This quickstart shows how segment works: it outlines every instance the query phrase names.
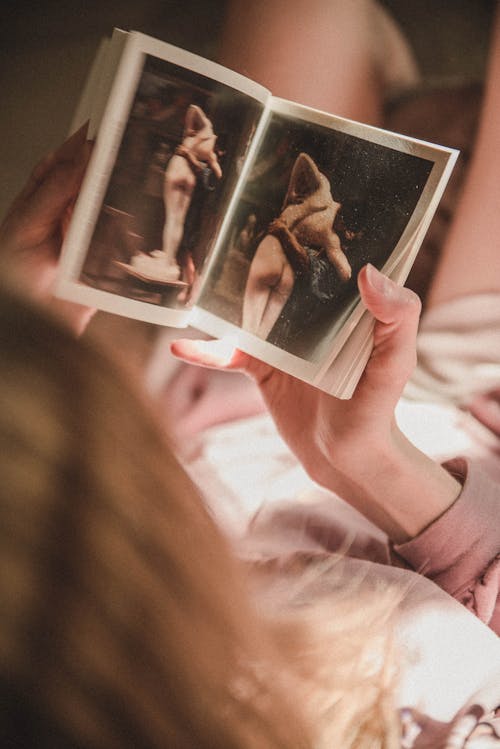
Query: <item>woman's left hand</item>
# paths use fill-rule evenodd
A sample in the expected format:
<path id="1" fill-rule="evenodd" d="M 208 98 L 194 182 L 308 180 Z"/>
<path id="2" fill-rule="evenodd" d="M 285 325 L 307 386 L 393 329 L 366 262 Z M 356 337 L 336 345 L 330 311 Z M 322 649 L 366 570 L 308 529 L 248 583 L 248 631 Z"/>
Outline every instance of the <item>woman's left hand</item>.
<path id="1" fill-rule="evenodd" d="M 83 306 L 55 300 L 52 294 L 62 242 L 90 155 L 91 143 L 86 140 L 86 126 L 84 126 L 55 151 L 42 160 L 34 169 L 26 185 L 14 201 L 0 226 L 0 259 L 4 276 L 23 293 L 53 308 L 76 332 L 81 332 L 94 311 Z"/>
<path id="2" fill-rule="evenodd" d="M 204 366 L 243 370 L 256 381 L 280 433 L 313 479 L 344 498 L 398 542 L 414 536 L 448 508 L 460 492 L 460 485 L 444 469 L 415 448 L 400 431 L 395 422 L 394 409 L 415 363 L 415 342 L 420 310 L 419 298 L 408 289 L 399 287 L 371 266 L 365 266 L 357 277 L 363 303 L 375 318 L 374 345 L 370 359 L 352 398 L 348 400 L 339 400 L 238 350 L 224 350 L 225 341 L 179 341 L 172 344 L 172 353 L 186 361 Z"/>
<path id="3" fill-rule="evenodd" d="M 331 477 L 332 466 L 341 460 L 353 467 L 361 448 L 372 445 L 373 449 L 390 440 L 394 422 L 394 408 L 415 363 L 415 341 L 420 309 L 418 297 L 412 292 L 396 285 L 371 266 L 367 266 L 359 273 L 358 282 L 364 303 L 376 318 L 373 352 L 353 397 L 348 400 L 338 399 L 239 350 L 234 350 L 227 340 L 202 341 L 182 340 L 174 342 L 171 347 L 174 355 L 190 363 L 221 369 L 242 370 L 257 383 L 281 434 L 309 473 L 319 483 L 326 486 Z M 361 463 L 367 460 L 365 455 L 359 459 Z"/>

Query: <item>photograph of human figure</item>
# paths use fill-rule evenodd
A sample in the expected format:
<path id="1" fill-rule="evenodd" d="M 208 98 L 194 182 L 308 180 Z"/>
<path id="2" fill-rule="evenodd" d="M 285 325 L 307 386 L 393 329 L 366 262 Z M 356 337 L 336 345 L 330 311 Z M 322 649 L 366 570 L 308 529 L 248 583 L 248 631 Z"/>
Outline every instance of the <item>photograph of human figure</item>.
<path id="1" fill-rule="evenodd" d="M 282 212 L 278 218 L 271 222 L 264 237 L 259 244 L 250 265 L 243 299 L 242 328 L 266 340 L 291 294 L 295 284 L 305 277 L 317 290 L 318 296 L 328 297 L 328 289 L 320 290 L 320 284 L 327 285 L 333 270 L 342 281 L 346 282 L 351 278 L 352 270 L 333 225 L 340 206 L 333 198 L 328 180 L 319 170 L 309 155 L 300 153 L 293 166 Z"/>
<path id="2" fill-rule="evenodd" d="M 238 167 L 246 152 L 262 108 L 260 103 L 225 84 L 147 54 L 130 113 L 102 206 L 80 275 L 80 281 L 90 286 L 128 298 L 178 309 L 190 306 L 198 278 L 221 221 L 238 176 Z"/>
<path id="3" fill-rule="evenodd" d="M 153 250 L 150 254 L 138 253 L 132 257 L 129 265 L 122 265 L 132 275 L 136 274 L 145 279 L 154 282 L 170 283 L 179 281 L 182 269 L 177 261 L 177 255 L 182 238 L 187 214 L 198 179 L 209 179 L 211 173 L 217 179 L 221 179 L 222 173 L 215 147 L 217 137 L 213 131 L 212 123 L 199 106 L 190 104 L 186 112 L 183 136 L 181 142 L 172 155 L 165 170 L 163 193 L 165 212 L 165 220 L 162 236 L 162 250 Z"/>
<path id="4" fill-rule="evenodd" d="M 411 152 L 361 138 L 344 130 L 336 130 L 279 113 L 273 113 L 263 139 L 250 168 L 246 185 L 234 209 L 233 225 L 220 246 L 197 305 L 285 351 L 308 361 L 318 361 L 358 298 L 356 275 L 368 261 L 381 269 L 396 247 L 414 212 L 434 163 Z M 247 236 L 250 218 L 252 222 L 252 239 L 241 249 L 240 235 Z"/>

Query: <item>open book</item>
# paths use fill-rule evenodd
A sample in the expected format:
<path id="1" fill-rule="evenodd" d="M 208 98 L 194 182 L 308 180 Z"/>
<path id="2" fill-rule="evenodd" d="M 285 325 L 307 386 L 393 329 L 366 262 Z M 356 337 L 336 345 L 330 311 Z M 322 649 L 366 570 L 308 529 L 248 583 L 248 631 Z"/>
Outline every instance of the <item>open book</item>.
<path id="1" fill-rule="evenodd" d="M 57 288 L 59 296 L 108 311 L 162 325 L 195 327 L 214 337 L 230 336 L 238 348 L 339 397 L 350 397 L 371 351 L 372 320 L 360 303 L 356 280 L 360 268 L 369 261 L 399 283 L 405 281 L 457 157 L 458 152 L 347 120 L 277 98 L 257 84 L 214 63 L 139 33 L 116 31 L 99 52 L 76 115 L 75 127 L 89 117 L 98 138 L 64 243 Z"/>

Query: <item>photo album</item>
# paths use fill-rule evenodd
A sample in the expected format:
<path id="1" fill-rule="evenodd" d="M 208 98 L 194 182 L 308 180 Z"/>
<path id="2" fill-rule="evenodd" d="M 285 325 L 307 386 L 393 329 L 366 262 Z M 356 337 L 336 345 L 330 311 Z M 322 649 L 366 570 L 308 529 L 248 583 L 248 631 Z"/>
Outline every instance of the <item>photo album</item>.
<path id="1" fill-rule="evenodd" d="M 351 395 L 371 352 L 373 320 L 362 304 L 357 287 L 357 274 L 368 261 L 398 283 L 405 281 L 457 158 L 457 151 L 347 120 L 276 97 L 258 84 L 215 63 L 140 33 L 117 31 L 100 47 L 76 112 L 73 130 L 89 119 L 89 132 L 96 142 L 64 243 L 56 292 L 62 298 L 159 325 L 192 326 L 215 338 L 229 337 L 236 347 L 336 396 L 345 398 Z"/>

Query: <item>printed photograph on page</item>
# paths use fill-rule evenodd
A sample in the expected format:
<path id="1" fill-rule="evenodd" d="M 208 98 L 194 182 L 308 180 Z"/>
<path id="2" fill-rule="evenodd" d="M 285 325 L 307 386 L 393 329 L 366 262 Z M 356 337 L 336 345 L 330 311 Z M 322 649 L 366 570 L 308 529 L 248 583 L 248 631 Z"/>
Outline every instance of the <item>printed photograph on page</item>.
<path id="1" fill-rule="evenodd" d="M 434 161 L 409 150 L 398 150 L 396 135 L 390 145 L 365 139 L 351 133 L 278 113 L 273 113 L 234 212 L 234 220 L 222 239 L 197 306 L 292 355 L 311 362 L 319 360 L 359 298 L 356 280 L 359 271 L 368 261 L 382 269 L 409 227 L 434 165 Z"/>
<path id="2" fill-rule="evenodd" d="M 87 286 L 134 300 L 177 309 L 188 308 L 192 303 L 207 253 L 212 245 L 237 180 L 239 171 L 263 107 L 261 103 L 225 84 L 151 55 L 146 55 L 143 69 L 103 202 L 78 280 Z"/>

